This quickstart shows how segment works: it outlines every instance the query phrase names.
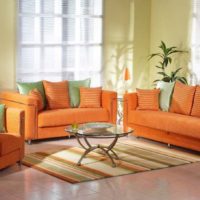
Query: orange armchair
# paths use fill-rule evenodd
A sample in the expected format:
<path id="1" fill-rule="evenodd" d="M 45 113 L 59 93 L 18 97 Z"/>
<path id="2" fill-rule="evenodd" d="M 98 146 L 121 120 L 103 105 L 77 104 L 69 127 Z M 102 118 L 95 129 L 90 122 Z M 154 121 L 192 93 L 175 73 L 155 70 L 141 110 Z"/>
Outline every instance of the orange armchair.
<path id="1" fill-rule="evenodd" d="M 6 124 L 5 129 L 6 127 L 6 133 L 0 133 L 0 169 L 4 168 L 17 162 L 21 163 L 22 160 L 24 156 L 24 113 L 22 110 L 13 108 L 7 108 L 6 111 L 5 120 Z"/>
<path id="2" fill-rule="evenodd" d="M 102 90 L 102 98 L 101 100 L 102 104 L 100 108 L 70 108 L 50 110 L 43 110 L 39 112 L 37 105 L 37 100 L 27 95 L 22 95 L 17 92 L 13 92 L 7 91 L 1 92 L 0 96 L 1 102 L 5 104 L 8 107 L 12 107 L 19 108 L 25 110 L 25 140 L 30 144 L 32 140 L 42 139 L 47 138 L 60 137 L 69 136 L 69 134 L 64 131 L 67 125 L 74 123 L 74 122 L 79 123 L 94 122 L 98 121 L 101 122 L 105 122 L 116 123 L 117 109 L 117 92 Z"/>

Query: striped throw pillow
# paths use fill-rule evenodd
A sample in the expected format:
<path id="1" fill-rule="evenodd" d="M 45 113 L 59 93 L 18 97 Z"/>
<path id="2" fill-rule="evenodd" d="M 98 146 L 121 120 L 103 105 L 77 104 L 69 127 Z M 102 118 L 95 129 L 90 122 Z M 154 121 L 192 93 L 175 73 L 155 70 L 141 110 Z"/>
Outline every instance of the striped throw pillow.
<path id="1" fill-rule="evenodd" d="M 180 82 L 176 82 L 174 89 L 174 93 L 173 94 L 171 103 L 170 112 L 178 113 L 181 114 L 190 115 L 192 107 L 194 95 L 196 87 L 197 86 L 189 86 L 184 84 Z"/>
<path id="2" fill-rule="evenodd" d="M 102 89 L 101 87 L 93 88 L 88 88 L 80 87 L 80 103 L 79 107 L 82 108 L 96 108 L 101 107 L 101 99 Z"/>
<path id="3" fill-rule="evenodd" d="M 140 110 L 159 110 L 159 97 L 160 89 L 144 90 L 146 89 L 136 89 L 138 98 L 138 105 L 137 109 Z"/>
<path id="4" fill-rule="evenodd" d="M 43 97 L 42 96 L 38 89 L 34 89 L 29 92 L 29 96 L 30 96 L 36 99 L 37 100 L 38 110 L 40 111 L 44 109 Z"/>
<path id="5" fill-rule="evenodd" d="M 192 109 L 191 116 L 200 117 L 200 86 L 197 86 L 196 89 L 195 93 L 194 98 Z"/>
<path id="6" fill-rule="evenodd" d="M 45 90 L 45 92 L 48 104 L 49 109 L 53 109 L 68 108 L 70 107 L 69 99 L 68 88 L 68 81 L 55 82 L 43 81 Z"/>

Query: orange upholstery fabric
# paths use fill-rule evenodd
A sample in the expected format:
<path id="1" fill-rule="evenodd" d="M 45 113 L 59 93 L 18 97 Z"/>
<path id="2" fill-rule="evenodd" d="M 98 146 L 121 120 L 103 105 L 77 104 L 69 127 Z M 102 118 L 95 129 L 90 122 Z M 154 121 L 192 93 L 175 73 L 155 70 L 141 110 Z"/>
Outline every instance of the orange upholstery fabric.
<path id="1" fill-rule="evenodd" d="M 108 122 L 116 124 L 114 123 L 116 123 L 117 113 L 117 93 L 112 91 L 102 90 L 102 97 L 101 101 L 102 103 L 102 107 L 106 109 L 108 112 L 109 117 Z"/>
<path id="2" fill-rule="evenodd" d="M 63 113 L 65 109 L 55 109 L 55 112 L 59 110 L 62 113 L 55 116 L 52 114 L 48 115 L 44 114 L 54 110 L 43 110 L 38 113 L 37 101 L 32 97 L 28 95 L 23 95 L 13 92 L 8 91 L 6 92 L 1 92 L 0 95 L 1 102 L 5 104 L 8 107 L 24 109 L 25 113 L 25 140 L 34 140 L 46 138 L 59 137 L 69 135 L 64 132 L 64 128 L 68 123 L 67 116 L 69 115 L 74 117 L 74 114 L 66 114 L 66 117 Z M 80 114 L 77 114 L 78 120 L 88 122 L 97 121 L 101 121 L 113 123 L 116 123 L 117 109 L 117 92 L 102 90 L 101 100 L 101 104 L 102 104 L 100 108 L 76 108 L 78 113 L 80 110 Z M 15 123 L 8 127 L 11 132 L 18 129 L 18 125 L 17 119 Z M 63 124 L 65 121 L 67 124 L 56 126 L 58 125 L 52 126 L 52 124 Z M 13 117 L 7 118 L 11 120 L 15 118 L 13 114 Z M 69 108 L 69 113 L 72 113 L 71 110 L 73 108 Z M 89 116 L 85 115 L 86 112 L 87 114 L 89 109 Z M 57 116 L 61 117 L 62 119 L 57 119 Z M 71 120 L 74 118 L 70 118 L 70 122 Z M 71 122 L 74 123 L 74 120 Z M 87 112 L 84 111 L 87 110 Z M 44 117 L 47 116 L 47 118 Z"/>
<path id="3" fill-rule="evenodd" d="M 200 86 L 197 86 L 196 89 L 193 103 L 191 115 L 193 116 L 200 117 Z"/>
<path id="4" fill-rule="evenodd" d="M 128 126 L 134 129 L 134 135 L 141 137 L 147 138 L 153 140 L 163 142 L 165 143 L 183 147 L 195 150 L 200 151 L 200 139 L 190 137 L 174 133 L 159 130 L 152 128 L 131 124 Z"/>
<path id="5" fill-rule="evenodd" d="M 108 121 L 108 112 L 106 109 L 102 108 L 68 108 L 70 109 L 66 109 L 48 110 L 38 114 L 38 127 L 50 127 L 57 126 L 68 125 L 74 123 L 74 122 L 79 123 L 91 122 L 98 121 Z"/>
<path id="6" fill-rule="evenodd" d="M 101 97 L 102 89 L 101 87 L 95 88 L 87 88 L 81 87 L 80 90 L 80 106 L 78 107 L 83 108 L 97 108 L 101 107 Z"/>
<path id="7" fill-rule="evenodd" d="M 124 114 L 123 118 L 124 126 L 133 128 L 134 130 L 133 134 L 137 136 L 143 137 L 162 142 L 167 143 L 200 151 L 200 118 L 179 114 L 167 112 L 146 110 L 136 110 L 138 102 L 137 95 L 136 93 L 129 93 L 124 95 Z"/>
<path id="8" fill-rule="evenodd" d="M 13 108 L 7 108 L 6 111 L 6 128 L 7 132 L 5 133 L 0 134 L 0 169 L 1 169 L 15 163 L 16 162 L 22 160 L 24 156 L 24 112 L 21 110 Z M 8 132 L 10 131 L 15 131 L 13 132 Z"/>
<path id="9" fill-rule="evenodd" d="M 29 92 L 29 96 L 30 96 L 36 99 L 37 101 L 37 106 L 39 111 L 43 110 L 44 109 L 44 105 L 42 96 L 40 92 L 36 89 L 34 89 Z"/>
<path id="10" fill-rule="evenodd" d="M 10 134 L 4 133 L 5 134 L 0 134 L 0 144 L 1 148 L 0 151 L 0 155 L 5 155 L 16 150 L 20 149 L 23 143 L 24 142 L 22 137 L 20 136 L 15 136 Z"/>
<path id="11" fill-rule="evenodd" d="M 148 127 L 166 131 L 176 133 L 193 137 L 198 138 L 200 139 L 200 122 L 199 118 L 178 114 L 168 112 L 158 111 L 143 111 L 135 110 L 131 111 L 130 111 L 128 120 L 129 122 L 134 124 Z"/>
<path id="12" fill-rule="evenodd" d="M 170 112 L 178 113 L 181 114 L 190 115 L 192 107 L 195 90 L 196 86 L 190 86 L 183 84 L 179 82 L 176 82 L 174 89 L 170 110 Z"/>
<path id="13" fill-rule="evenodd" d="M 43 81 L 46 96 L 49 108 L 51 109 L 68 108 L 70 107 L 69 99 L 68 88 L 68 83 L 67 81 L 55 82 Z"/>
<path id="14" fill-rule="evenodd" d="M 159 95 L 160 91 L 159 89 L 147 90 L 139 89 L 135 89 L 137 90 L 138 100 L 138 108 L 136 109 L 143 110 L 159 110 Z"/>

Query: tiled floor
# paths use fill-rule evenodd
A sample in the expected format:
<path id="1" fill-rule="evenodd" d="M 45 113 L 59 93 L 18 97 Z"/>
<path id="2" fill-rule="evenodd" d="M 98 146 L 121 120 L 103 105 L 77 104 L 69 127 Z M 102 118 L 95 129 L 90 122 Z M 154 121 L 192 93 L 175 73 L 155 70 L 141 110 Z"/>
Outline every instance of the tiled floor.
<path id="1" fill-rule="evenodd" d="M 17 165 L 11 167 L 0 171 L 0 200 L 63 200 L 139 200 L 200 200 L 200 163 L 191 164 L 182 166 L 159 170 L 111 178 L 77 184 L 71 184 L 36 170 L 22 166 L 21 168 Z M 78 145 L 75 139 L 60 139 L 58 140 L 44 141 L 30 145 L 26 145 L 26 153 L 52 148 L 55 148 L 67 145 Z M 131 137 L 128 139 L 136 139 Z"/>

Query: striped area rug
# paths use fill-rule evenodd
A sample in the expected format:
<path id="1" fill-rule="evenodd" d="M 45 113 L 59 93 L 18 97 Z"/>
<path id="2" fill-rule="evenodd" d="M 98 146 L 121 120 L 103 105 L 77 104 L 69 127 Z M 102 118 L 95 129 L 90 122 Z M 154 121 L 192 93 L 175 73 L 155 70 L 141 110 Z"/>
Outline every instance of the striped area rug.
<path id="1" fill-rule="evenodd" d="M 51 150 L 43 152 L 38 152 L 26 155 L 23 161 L 24 165 L 40 170 L 46 173 L 67 181 L 71 183 L 77 183 L 111 177 L 147 171 L 171 167 L 186 164 L 192 163 L 200 161 L 200 155 L 190 153 L 179 150 L 169 148 L 154 144 L 149 144 L 148 142 L 136 141 L 128 141 L 124 142 L 118 142 L 114 149 L 118 155 L 120 159 L 119 161 L 116 161 L 118 167 L 113 168 L 109 159 L 103 156 L 100 151 L 95 152 L 91 152 L 82 162 L 81 166 L 75 165 L 84 151 L 81 147 L 70 147 L 63 149 Z"/>

